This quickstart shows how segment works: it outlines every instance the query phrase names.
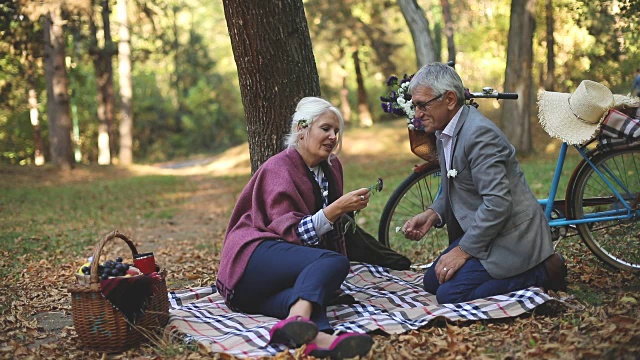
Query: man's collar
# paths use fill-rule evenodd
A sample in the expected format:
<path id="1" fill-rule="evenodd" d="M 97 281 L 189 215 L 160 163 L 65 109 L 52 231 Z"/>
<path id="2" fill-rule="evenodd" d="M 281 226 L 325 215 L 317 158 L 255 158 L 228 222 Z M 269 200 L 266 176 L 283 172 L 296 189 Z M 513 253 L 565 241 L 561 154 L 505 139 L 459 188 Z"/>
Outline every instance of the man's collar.
<path id="1" fill-rule="evenodd" d="M 442 132 L 442 134 L 448 135 L 449 137 L 453 137 L 454 132 L 458 121 L 462 112 L 463 107 L 460 107 L 459 109 L 451 120 Z"/>

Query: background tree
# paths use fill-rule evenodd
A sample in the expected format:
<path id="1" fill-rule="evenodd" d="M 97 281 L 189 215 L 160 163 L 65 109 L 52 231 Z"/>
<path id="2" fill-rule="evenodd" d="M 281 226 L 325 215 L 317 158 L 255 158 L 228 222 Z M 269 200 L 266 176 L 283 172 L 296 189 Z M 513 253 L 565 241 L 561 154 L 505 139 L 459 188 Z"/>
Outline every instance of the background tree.
<path id="1" fill-rule="evenodd" d="M 398 4 L 405 18 L 407 24 L 411 32 L 415 48 L 417 64 L 417 69 L 425 65 L 439 60 L 437 56 L 433 39 L 427 18 L 425 16 L 424 11 L 417 2 L 417 0 L 398 0 Z"/>
<path id="2" fill-rule="evenodd" d="M 71 119 L 69 103 L 69 83 L 65 66 L 65 40 L 63 26 L 62 5 L 58 3 L 51 3 L 47 5 L 47 10 L 44 20 L 45 58 L 45 71 L 47 83 L 47 104 L 48 110 L 50 151 L 53 163 L 65 170 L 70 170 L 74 164 L 71 137 Z"/>
<path id="3" fill-rule="evenodd" d="M 131 48 L 128 9 L 128 4 L 127 0 L 117 0 L 117 23 L 119 36 L 118 47 L 118 61 L 119 91 L 121 107 L 121 115 L 119 127 L 119 162 L 124 165 L 128 165 L 133 163 L 133 116 L 132 97 Z"/>
<path id="4" fill-rule="evenodd" d="M 502 118 L 502 124 L 505 134 L 519 153 L 528 154 L 532 149 L 531 122 L 532 105 L 534 97 L 532 78 L 533 50 L 533 34 L 535 27 L 535 0 L 512 0 L 510 26 L 509 30 L 507 58 L 504 89 L 511 92 L 516 92 L 520 95 L 518 101 L 507 101 L 503 103 Z"/>
<path id="5" fill-rule="evenodd" d="M 99 0 L 100 12 L 100 16 L 102 23 L 103 46 L 101 47 L 98 40 L 98 27 L 96 24 L 96 17 L 94 10 L 98 4 L 92 4 L 88 15 L 91 35 L 91 44 L 89 49 L 93 62 L 96 74 L 97 96 L 97 117 L 99 122 L 98 133 L 98 164 L 103 165 L 107 165 L 111 163 L 111 154 L 115 153 L 114 110 L 113 57 L 116 53 L 116 49 L 112 40 L 111 31 L 110 20 L 109 16 L 111 12 L 109 2 L 109 0 Z"/>
<path id="6" fill-rule="evenodd" d="M 397 71 L 396 62 L 403 63 L 404 58 L 394 53 L 400 48 L 393 36 L 399 34 L 397 30 L 402 24 L 398 25 L 399 16 L 394 17 L 393 11 L 398 9 L 389 3 L 370 0 L 364 1 L 342 0 L 331 2 L 312 0 L 305 3 L 310 31 L 316 53 L 317 62 L 324 77 L 322 92 L 330 97 L 335 91 L 333 87 L 340 89 L 340 102 L 343 113 L 348 122 L 352 111 L 348 100 L 357 103 L 358 125 L 363 126 L 371 126 L 375 118 L 374 111 L 370 104 L 379 102 L 378 95 L 378 86 L 375 82 L 381 71 L 387 75 Z M 355 87 L 355 96 L 350 98 L 349 80 L 351 80 L 351 87 Z M 366 90 L 372 87 L 372 83 L 376 85 L 373 92 Z"/>
<path id="7" fill-rule="evenodd" d="M 282 150 L 284 136 L 288 130 L 289 119 L 295 108 L 296 103 L 304 96 L 320 96 L 320 87 L 302 0 L 285 0 L 278 2 L 266 2 L 261 0 L 241 1 L 223 0 L 225 15 L 237 67 L 248 130 L 248 137 L 251 160 L 252 172 L 256 171 L 261 164 L 273 155 Z"/>
<path id="8" fill-rule="evenodd" d="M 451 14 L 451 8 L 449 0 L 441 0 L 440 2 L 441 4 L 444 22 L 444 32 L 447 40 L 447 44 L 448 56 L 447 61 L 453 61 L 455 64 L 456 58 L 456 50 L 454 36 L 454 23 Z"/>
<path id="9" fill-rule="evenodd" d="M 247 139 L 247 125 L 242 104 L 238 74 L 222 2 L 201 0 L 129 0 L 130 27 L 119 27 L 117 17 L 124 12 L 115 11 L 110 15 L 114 41 L 129 45 L 130 64 L 120 57 L 117 66 L 129 68 L 130 84 L 128 88 L 124 77 L 113 83 L 123 95 L 127 87 L 130 94 L 119 96 L 115 103 L 114 121 L 122 126 L 120 149 L 127 149 L 137 162 L 156 162 L 203 153 L 213 155 Z M 372 122 L 398 119 L 382 112 L 378 97 L 387 90 L 384 81 L 390 74 L 401 75 L 416 71 L 416 53 L 411 34 L 397 1 L 353 0 L 320 1 L 305 0 L 304 4 L 323 97 L 340 106 L 353 125 L 360 120 L 358 104 L 367 104 Z M 555 79 L 555 91 L 572 92 L 585 77 L 601 82 L 617 93 L 628 93 L 632 74 L 639 65 L 640 35 L 637 31 L 638 2 L 626 0 L 553 0 L 553 15 L 557 19 L 552 28 L 538 27 L 533 35 L 532 89 L 542 89 L 545 79 Z M 43 61 L 43 12 L 51 1 L 12 0 L 3 2 L 0 8 L 0 123 L 0 163 L 29 165 L 34 163 L 37 151 L 51 161 L 49 121 Z M 476 89 L 486 86 L 501 88 L 505 82 L 511 0 L 486 1 L 482 0 L 448 1 L 455 19 L 455 47 L 457 68 L 469 88 Z M 72 120 L 77 119 L 77 145 L 81 151 L 83 163 L 97 163 L 99 134 L 96 68 L 89 54 L 91 36 L 86 12 L 75 11 L 76 5 L 98 0 L 66 0 L 65 48 L 69 85 Z M 447 22 L 443 0 L 419 0 L 431 29 L 437 58 L 441 48 L 444 56 Z M 500 108 L 514 103 L 492 101 L 481 107 L 493 120 L 500 120 Z M 537 1 L 537 23 L 546 23 L 546 1 Z M 553 31 L 555 62 L 548 61 L 548 31 Z M 96 13 L 98 44 L 103 48 L 102 18 Z M 531 127 L 532 137 L 546 139 L 537 123 Z M 131 34 L 128 41 L 116 31 L 129 28 Z M 30 112 L 38 115 L 38 126 L 31 125 Z M 127 119 L 134 119 L 136 123 L 130 123 L 129 136 L 125 136 Z M 356 49 L 360 66 L 357 72 L 353 56 Z M 535 104 L 532 100 L 530 112 L 536 114 Z M 507 126 L 514 119 L 504 119 Z M 127 103 L 131 113 L 125 115 Z M 534 141 L 533 151 L 540 149 Z M 127 163 L 120 153 L 121 163 Z"/>
<path id="10" fill-rule="evenodd" d="M 550 91 L 554 91 L 555 87 L 555 52 L 554 48 L 555 44 L 554 35 L 555 23 L 553 9 L 553 0 L 546 0 L 545 3 L 546 27 L 546 35 L 547 61 L 546 74 L 544 77 L 544 89 Z"/>
<path id="11" fill-rule="evenodd" d="M 25 12 L 20 2 L 9 2 L 0 7 L 0 43 L 0 109 L 0 161 L 17 162 L 24 164 L 34 163 L 39 166 L 45 164 L 45 156 L 47 149 L 44 139 L 48 138 L 45 126 L 41 126 L 40 105 L 39 95 L 44 87 L 44 80 L 42 68 L 42 60 L 44 47 L 43 43 L 44 37 L 42 30 L 42 23 L 32 20 Z"/>

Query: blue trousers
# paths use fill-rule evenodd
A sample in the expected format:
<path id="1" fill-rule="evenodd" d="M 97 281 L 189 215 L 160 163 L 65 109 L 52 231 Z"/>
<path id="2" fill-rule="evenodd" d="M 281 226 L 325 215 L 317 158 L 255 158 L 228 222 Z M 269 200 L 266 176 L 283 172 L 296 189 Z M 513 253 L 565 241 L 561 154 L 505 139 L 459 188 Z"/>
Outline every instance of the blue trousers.
<path id="1" fill-rule="evenodd" d="M 435 273 L 435 264 L 439 261 L 441 256 L 449 252 L 459 244 L 460 238 L 452 243 L 425 273 L 423 281 L 424 289 L 431 294 L 435 294 L 439 304 L 464 302 L 495 295 L 503 294 L 533 286 L 544 287 L 548 280 L 547 272 L 542 263 L 529 270 L 517 275 L 502 279 L 496 279 L 491 276 L 477 258 L 471 258 L 447 281 L 442 284 L 439 283 Z"/>
<path id="2" fill-rule="evenodd" d="M 300 299 L 307 300 L 313 304 L 312 314 L 310 318 L 318 327 L 320 331 L 330 332 L 331 328 L 326 315 L 326 303 L 335 296 L 340 286 L 348 274 L 350 267 L 349 261 L 347 257 L 333 251 L 293 244 L 285 241 L 265 240 L 256 249 L 252 255 L 243 275 L 235 288 L 232 305 L 244 312 L 249 313 L 261 314 L 283 319 L 288 316 L 290 307 Z"/>

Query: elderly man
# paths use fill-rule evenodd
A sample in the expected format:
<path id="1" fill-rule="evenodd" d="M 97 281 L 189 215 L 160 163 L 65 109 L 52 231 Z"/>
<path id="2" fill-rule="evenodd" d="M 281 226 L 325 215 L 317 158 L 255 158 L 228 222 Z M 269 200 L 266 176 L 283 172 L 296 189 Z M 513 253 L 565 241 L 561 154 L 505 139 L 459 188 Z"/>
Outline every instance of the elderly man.
<path id="1" fill-rule="evenodd" d="M 439 303 L 457 303 L 513 291 L 533 286 L 556 290 L 566 290 L 566 266 L 562 256 L 554 252 L 550 230 L 542 210 L 527 183 L 516 158 L 515 149 L 496 125 L 471 106 L 465 105 L 464 87 L 461 79 L 452 67 L 439 62 L 423 66 L 414 76 L 409 86 L 417 117 L 428 132 L 436 132 L 437 146 L 442 175 L 442 193 L 427 210 L 408 220 L 402 228 L 406 238 L 419 241 L 433 226 L 447 226 L 450 245 L 426 272 L 424 278 L 424 290 L 436 295 Z"/>

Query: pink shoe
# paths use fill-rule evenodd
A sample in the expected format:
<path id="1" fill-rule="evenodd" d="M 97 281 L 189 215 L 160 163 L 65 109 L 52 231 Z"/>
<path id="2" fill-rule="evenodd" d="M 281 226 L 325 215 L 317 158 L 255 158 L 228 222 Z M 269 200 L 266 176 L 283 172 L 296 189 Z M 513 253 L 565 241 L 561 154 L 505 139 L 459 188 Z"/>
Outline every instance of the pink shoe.
<path id="1" fill-rule="evenodd" d="M 270 335 L 270 343 L 278 343 L 287 345 L 291 347 L 298 347 L 308 343 L 314 339 L 318 333 L 318 329 L 315 323 L 306 318 L 299 316 L 295 316 L 282 320 L 272 327 L 269 333 Z"/>
<path id="2" fill-rule="evenodd" d="M 322 358 L 331 357 L 331 359 L 336 360 L 351 358 L 358 356 L 365 356 L 371 348 L 374 342 L 372 338 L 368 335 L 359 333 L 346 333 L 337 337 L 332 343 L 329 348 L 320 348 L 315 344 L 311 344 L 307 345 L 304 351 L 304 355 L 311 356 L 318 358 Z"/>

